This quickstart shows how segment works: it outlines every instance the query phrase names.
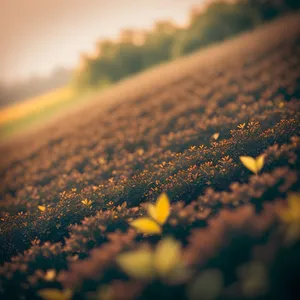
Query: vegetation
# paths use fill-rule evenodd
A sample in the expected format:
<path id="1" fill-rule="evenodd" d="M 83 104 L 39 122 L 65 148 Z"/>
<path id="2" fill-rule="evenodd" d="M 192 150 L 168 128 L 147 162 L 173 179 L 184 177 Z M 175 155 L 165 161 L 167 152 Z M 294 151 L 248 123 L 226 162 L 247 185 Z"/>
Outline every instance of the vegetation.
<path id="1" fill-rule="evenodd" d="M 42 94 L 46 94 L 50 91 L 61 88 L 67 85 L 70 81 L 72 77 L 72 71 L 64 68 L 56 68 L 47 76 L 32 76 L 28 79 L 24 80 L 20 80 L 9 84 L 0 81 L 0 107 L 5 107 L 17 103 L 26 99 L 36 98 L 38 96 Z"/>
<path id="2" fill-rule="evenodd" d="M 16 133 L 24 133 L 23 129 L 28 129 L 36 127 L 41 124 L 46 120 L 60 113 L 62 113 L 71 107 L 75 106 L 81 102 L 87 102 L 87 100 L 92 98 L 96 91 L 88 91 L 84 94 L 79 94 L 72 86 L 66 86 L 41 95 L 7 107 L 0 110 L 0 140 L 4 141 Z"/>
<path id="3" fill-rule="evenodd" d="M 139 72 L 159 63 L 168 61 L 190 53 L 213 43 L 221 41 L 238 34 L 241 32 L 252 29 L 264 22 L 274 18 L 292 9 L 298 9 L 300 5 L 290 0 L 275 1 L 247 0 L 240 0 L 229 2 L 220 0 L 210 2 L 203 11 L 195 8 L 191 12 L 189 23 L 186 28 L 181 28 L 168 21 L 163 21 L 157 22 L 152 30 L 148 31 L 122 30 L 118 41 L 105 40 L 98 43 L 93 55 L 84 54 L 79 67 L 74 76 L 74 83 L 80 90 L 118 81 L 127 76 Z"/>
<path id="4" fill-rule="evenodd" d="M 220 0 L 209 3 L 203 11 L 195 9 L 191 11 L 189 25 L 185 28 L 181 28 L 167 21 L 161 21 L 156 23 L 153 30 L 147 31 L 123 30 L 118 41 L 105 40 L 99 41 L 93 55 L 83 54 L 81 62 L 75 71 L 71 81 L 71 70 L 57 69 L 47 78 L 32 78 L 27 82 L 19 83 L 10 87 L 0 86 L 0 105 L 12 101 L 19 101 L 24 95 L 33 96 L 50 88 L 64 85 L 69 81 L 70 85 L 24 101 L 21 105 L 17 104 L 0 110 L 0 138 L 4 139 L 24 129 L 40 125 L 43 121 L 68 108 L 75 106 L 80 102 L 86 102 L 95 94 L 106 87 L 128 76 L 142 71 L 163 62 L 169 61 L 188 54 L 213 43 L 222 41 L 238 34 L 243 31 L 252 29 L 264 22 L 279 16 L 293 9 L 299 8 L 298 1 L 288 0 L 273 1 L 249 0 L 240 0 L 233 2 L 224 2 Z"/>
<path id="5" fill-rule="evenodd" d="M 6 165 L 1 164 L 0 208 L 0 295 L 1 299 L 190 299 L 294 299 L 299 292 L 300 248 L 299 203 L 300 127 L 299 100 L 300 42 L 297 15 L 274 24 L 243 39 L 232 41 L 230 51 L 220 45 L 218 49 L 224 54 L 221 59 L 213 57 L 208 65 L 203 64 L 199 56 L 193 57 L 195 68 L 175 81 L 153 89 L 142 97 L 136 95 L 111 107 L 108 111 L 102 109 L 88 112 L 84 115 L 85 122 L 69 131 L 59 133 L 54 137 L 50 131 L 44 130 L 39 134 L 47 137 L 46 142 L 23 155 L 21 149 L 33 147 L 31 140 L 24 141 L 18 149 L 20 153 L 16 159 L 5 156 Z M 61 127 L 70 122 L 68 118 L 56 126 Z M 141 225 L 141 218 L 149 221 Z"/>

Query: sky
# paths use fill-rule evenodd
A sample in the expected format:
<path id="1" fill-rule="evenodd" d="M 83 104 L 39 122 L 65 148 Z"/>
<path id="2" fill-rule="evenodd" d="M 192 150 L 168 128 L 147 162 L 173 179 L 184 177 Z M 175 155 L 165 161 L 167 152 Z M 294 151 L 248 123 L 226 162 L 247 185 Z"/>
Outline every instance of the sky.
<path id="1" fill-rule="evenodd" d="M 32 75 L 47 75 L 56 67 L 61 66 L 71 68 L 78 64 L 80 52 L 92 52 L 98 39 L 110 37 L 115 39 L 122 28 L 150 28 L 156 20 L 170 19 L 181 24 L 186 22 L 190 8 L 194 5 L 200 5 L 206 0 L 1 0 L 0 19 L 0 81 L 9 82 L 26 78 Z"/>

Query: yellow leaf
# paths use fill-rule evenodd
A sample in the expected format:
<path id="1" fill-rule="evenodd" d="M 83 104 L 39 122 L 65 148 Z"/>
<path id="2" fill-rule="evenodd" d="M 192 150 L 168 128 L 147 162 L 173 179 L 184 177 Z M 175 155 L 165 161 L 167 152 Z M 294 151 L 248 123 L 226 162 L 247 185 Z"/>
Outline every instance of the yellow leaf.
<path id="1" fill-rule="evenodd" d="M 140 232 L 147 234 L 160 234 L 161 232 L 161 227 L 154 221 L 148 218 L 139 218 L 130 223 L 130 225 Z"/>
<path id="2" fill-rule="evenodd" d="M 167 219 L 170 214 L 170 203 L 168 197 L 165 193 L 162 193 L 158 198 L 155 204 L 156 205 L 150 204 L 149 203 L 147 210 L 148 210 L 148 214 L 151 218 L 140 218 L 136 220 L 131 223 L 131 226 L 135 227 L 137 230 L 143 233 L 150 234 L 157 234 L 161 233 L 161 226 L 165 223 Z"/>
<path id="3" fill-rule="evenodd" d="M 148 214 L 152 219 L 156 220 L 156 206 L 150 203 L 147 208 Z"/>
<path id="4" fill-rule="evenodd" d="M 279 215 L 284 222 L 289 223 L 300 223 L 300 193 L 293 193 L 288 196 L 288 206 L 285 208 L 280 210 Z"/>
<path id="5" fill-rule="evenodd" d="M 46 210 L 46 207 L 42 205 L 40 205 L 39 204 L 38 209 L 43 212 Z"/>
<path id="6" fill-rule="evenodd" d="M 255 158 L 248 156 L 240 156 L 240 160 L 245 167 L 251 171 L 256 174 L 261 170 L 264 164 L 264 155 L 261 155 L 256 158 Z"/>
<path id="7" fill-rule="evenodd" d="M 45 280 L 50 281 L 52 281 L 54 279 L 56 275 L 56 271 L 53 269 L 51 269 L 47 271 L 45 275 Z"/>
<path id="8" fill-rule="evenodd" d="M 280 218 L 284 221 L 284 222 L 289 223 L 293 222 L 294 216 L 293 218 L 293 214 L 291 210 L 287 208 L 288 209 L 282 209 L 279 213 Z"/>
<path id="9" fill-rule="evenodd" d="M 87 199 L 85 199 L 81 201 L 84 205 L 89 206 L 92 204 L 92 201 Z"/>
<path id="10" fill-rule="evenodd" d="M 240 129 L 244 129 L 244 128 L 246 124 L 247 123 L 241 123 L 243 124 L 239 124 L 237 127 Z"/>
<path id="11" fill-rule="evenodd" d="M 216 133 L 212 135 L 212 138 L 216 140 L 218 139 L 220 134 L 218 133 Z"/>
<path id="12" fill-rule="evenodd" d="M 293 212 L 294 211 L 300 218 L 300 193 L 291 193 L 288 197 L 288 202 L 289 206 Z"/>
<path id="13" fill-rule="evenodd" d="M 72 296 L 72 291 L 68 290 L 61 290 L 49 288 L 50 289 L 43 289 L 38 292 L 39 296 L 45 300 L 70 300 Z"/>
<path id="14" fill-rule="evenodd" d="M 141 148 L 137 149 L 138 156 L 139 154 L 141 157 L 144 153 L 144 149 Z"/>
<path id="15" fill-rule="evenodd" d="M 162 193 L 158 198 L 155 204 L 155 219 L 159 224 L 163 225 L 166 221 L 170 214 L 170 202 L 168 197 L 166 193 Z"/>
<path id="16" fill-rule="evenodd" d="M 254 158 L 247 156 L 241 156 L 240 159 L 243 165 L 248 169 L 254 173 L 256 173 L 256 162 Z"/>
<path id="17" fill-rule="evenodd" d="M 165 238 L 159 242 L 156 248 L 154 255 L 154 264 L 156 271 L 157 272 L 159 276 L 164 277 L 168 275 L 173 270 L 174 270 L 181 260 L 181 244 L 172 238 Z"/>
<path id="18" fill-rule="evenodd" d="M 98 160 L 98 162 L 102 165 L 104 165 L 106 162 L 107 161 L 103 158 L 101 156 Z"/>
<path id="19" fill-rule="evenodd" d="M 261 155 L 257 157 L 256 160 L 256 164 L 257 172 L 261 172 L 259 171 L 263 168 L 265 160 L 265 155 Z"/>
<path id="20" fill-rule="evenodd" d="M 125 272 L 130 276 L 139 279 L 149 279 L 153 278 L 154 274 L 153 261 L 153 255 L 151 251 L 146 249 L 138 249 L 140 250 L 133 251 L 119 255 L 116 260 L 121 269 Z"/>

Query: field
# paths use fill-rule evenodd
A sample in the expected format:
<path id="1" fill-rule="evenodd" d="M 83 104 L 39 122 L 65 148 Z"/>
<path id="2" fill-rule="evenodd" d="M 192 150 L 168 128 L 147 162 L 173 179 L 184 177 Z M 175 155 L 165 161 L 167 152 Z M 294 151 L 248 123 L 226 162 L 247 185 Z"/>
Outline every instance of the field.
<path id="1" fill-rule="evenodd" d="M 94 94 L 99 93 L 100 88 L 95 91 L 90 90 L 83 93 L 78 92 L 71 86 L 65 86 L 67 87 L 57 89 L 36 97 L 28 99 L 14 105 L 0 109 L 0 141 L 10 139 L 16 135 L 21 135 L 30 130 L 36 128 L 38 128 L 59 114 L 63 114 L 73 108 L 79 106 L 93 98 Z"/>
<path id="2" fill-rule="evenodd" d="M 85 106 L 57 119 L 46 127 L 1 145 L 0 220 L 0 299 L 190 299 L 296 299 L 300 294 L 300 187 L 299 182 L 300 146 L 299 142 L 300 42 L 299 14 L 291 15 L 234 39 L 203 50 L 189 57 L 153 69 L 108 89 Z M 148 202 L 155 203 L 165 191 L 171 203 L 169 216 L 167 205 L 163 206 L 164 220 L 147 227 L 151 232 L 144 234 L 129 224 L 136 219 L 149 216 Z M 262 168 L 253 173 L 242 164 L 240 156 L 260 157 L 264 157 Z M 152 210 L 151 218 L 160 218 Z"/>

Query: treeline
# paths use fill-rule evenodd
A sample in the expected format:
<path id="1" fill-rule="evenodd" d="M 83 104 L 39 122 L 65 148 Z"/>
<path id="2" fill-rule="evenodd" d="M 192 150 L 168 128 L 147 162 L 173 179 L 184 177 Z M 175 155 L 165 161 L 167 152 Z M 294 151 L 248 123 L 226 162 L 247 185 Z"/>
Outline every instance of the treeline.
<path id="1" fill-rule="evenodd" d="M 75 72 L 73 81 L 76 87 L 83 89 L 96 87 L 116 82 L 129 75 L 139 72 L 159 63 L 174 59 L 197 50 L 210 44 L 224 40 L 239 33 L 253 28 L 264 22 L 272 19 L 288 11 L 299 8 L 299 1 L 291 0 L 238 0 L 233 2 L 215 1 L 211 2 L 201 9 L 193 8 L 190 13 L 190 19 L 187 27 L 183 28 L 176 25 L 169 21 L 163 21 L 157 22 L 152 30 L 148 31 L 140 31 L 128 29 L 121 32 L 118 41 L 106 40 L 99 41 L 96 46 L 94 55 L 82 54 L 80 65 Z"/>

